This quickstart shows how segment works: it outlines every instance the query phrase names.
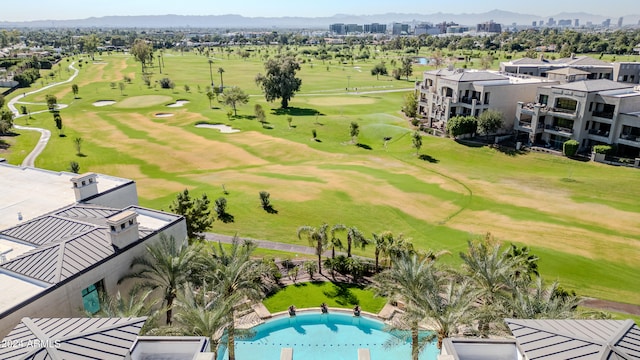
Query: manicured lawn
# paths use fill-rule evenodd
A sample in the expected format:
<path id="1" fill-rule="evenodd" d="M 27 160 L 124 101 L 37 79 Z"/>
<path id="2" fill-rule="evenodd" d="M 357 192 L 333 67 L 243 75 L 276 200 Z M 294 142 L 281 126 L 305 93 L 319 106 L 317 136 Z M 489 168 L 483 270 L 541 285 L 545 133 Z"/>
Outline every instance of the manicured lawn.
<path id="1" fill-rule="evenodd" d="M 300 72 L 302 90 L 291 101 L 289 110 L 279 109 L 279 103 L 267 103 L 253 80 L 258 72 L 264 72 L 261 55 L 277 53 L 277 48 L 254 48 L 260 55 L 245 60 L 232 53 L 213 52 L 214 68 L 224 67 L 224 86 L 239 86 L 251 95 L 249 103 L 238 108 L 238 117 L 227 118 L 228 108 L 214 99 L 212 109 L 205 94 L 210 82 L 207 56 L 167 51 L 162 75 L 154 68 L 150 88 L 143 83 L 139 64 L 124 54 L 103 55 L 97 62 L 84 62 L 76 82 L 81 92 L 75 100 L 69 83 L 19 100 L 31 103 L 44 102 L 46 93 L 57 95 L 59 103 L 70 105 L 61 111 L 65 137 L 59 137 L 51 113 L 34 114 L 28 125 L 49 128 L 54 136 L 35 166 L 56 170 L 67 170 L 71 161 L 78 161 L 81 172 L 93 171 L 136 180 L 141 205 L 166 210 L 176 194 L 187 187 L 196 197 L 205 192 L 212 201 L 224 195 L 235 223 L 214 222 L 213 232 L 289 243 L 306 244 L 295 235 L 300 225 L 320 226 L 323 222 L 356 226 L 367 236 L 388 230 L 411 239 L 419 249 L 449 250 L 452 254 L 443 260 L 457 265 L 468 240 L 489 232 L 499 241 L 530 246 L 540 258 L 540 271 L 547 280 L 559 279 L 562 285 L 583 295 L 639 304 L 640 296 L 640 218 L 640 170 L 580 162 L 544 154 L 530 153 L 512 155 L 487 147 L 469 146 L 445 138 L 425 137 L 420 152 L 427 160 L 417 157 L 411 143 L 412 127 L 399 111 L 403 96 L 414 87 L 414 82 L 370 75 L 370 67 L 384 59 L 388 64 L 398 53 L 369 50 L 377 58 L 345 64 L 306 59 Z M 23 131 L 4 156 L 13 164 L 19 164 L 38 137 Z M 196 122 L 228 124 L 241 132 L 226 135 L 214 129 L 195 128 Z M 266 213 L 260 206 L 259 191 L 268 191 L 277 214 Z M 252 117 L 255 104 L 265 107 L 268 125 L 264 127 Z M 359 148 L 350 142 L 349 124 L 353 121 L 360 125 Z M 167 76 L 176 83 L 175 89 L 162 89 L 155 82 Z M 355 249 L 354 254 L 373 257 L 373 248 Z M 121 90 L 110 84 L 122 82 L 125 76 L 134 79 Z M 98 107 L 93 103 L 100 100 L 115 100 L 115 105 Z M 74 138 L 83 138 L 81 155 L 76 154 Z M 413 80 L 429 67 L 415 66 Z M 166 106 L 181 99 L 190 101 L 181 107 Z M 45 105 L 28 105 L 30 112 Z M 26 118 L 17 118 L 16 123 L 26 125 Z M 214 81 L 219 85 L 219 74 L 214 73 Z M 159 112 L 173 116 L 158 117 Z"/>
<path id="2" fill-rule="evenodd" d="M 386 303 L 386 298 L 374 297 L 373 291 L 349 284 L 325 282 L 305 282 L 288 286 L 279 291 L 275 294 L 263 300 L 263 304 L 271 313 L 283 311 L 287 310 L 291 304 L 299 309 L 304 308 L 319 308 L 322 303 L 326 303 L 329 307 L 348 308 L 352 308 L 356 305 L 360 305 L 363 311 L 374 313 L 378 313 Z"/>

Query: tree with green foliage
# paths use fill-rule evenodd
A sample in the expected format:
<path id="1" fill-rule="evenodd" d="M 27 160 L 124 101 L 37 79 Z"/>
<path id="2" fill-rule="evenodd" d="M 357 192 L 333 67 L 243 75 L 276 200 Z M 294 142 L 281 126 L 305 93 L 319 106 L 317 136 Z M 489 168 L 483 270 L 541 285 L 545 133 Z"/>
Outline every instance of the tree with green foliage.
<path id="1" fill-rule="evenodd" d="M 413 66 L 412 68 L 413 63 L 413 59 L 409 57 L 403 57 L 401 61 L 400 76 L 405 76 L 407 81 L 408 81 L 410 76 L 412 76 L 413 72 Z"/>
<path id="2" fill-rule="evenodd" d="M 228 106 L 231 106 L 233 110 L 235 116 L 237 116 L 237 106 L 248 103 L 249 97 L 243 90 L 236 86 L 234 86 L 225 90 L 223 94 L 223 103 Z"/>
<path id="3" fill-rule="evenodd" d="M 77 99 L 77 96 L 79 92 L 79 88 L 77 84 L 72 84 L 72 91 L 74 95 L 74 99 Z"/>
<path id="4" fill-rule="evenodd" d="M 260 104 L 255 104 L 254 109 L 254 115 L 256 118 L 256 119 L 262 124 L 263 128 L 266 120 L 266 116 L 265 112 L 263 108 Z"/>
<path id="5" fill-rule="evenodd" d="M 371 70 L 371 74 L 372 76 L 375 75 L 377 80 L 379 80 L 379 75 L 383 75 L 384 76 L 388 74 L 388 71 L 384 62 L 382 62 L 375 65 L 374 66 Z"/>
<path id="6" fill-rule="evenodd" d="M 78 174 L 80 171 L 80 166 L 78 162 L 74 161 L 70 161 L 68 170 L 73 173 Z"/>
<path id="7" fill-rule="evenodd" d="M 475 134 L 478 126 L 476 118 L 472 116 L 463 116 L 459 115 L 450 118 L 446 124 L 446 129 L 450 136 L 454 138 L 466 134 Z"/>
<path id="8" fill-rule="evenodd" d="M 422 146 L 422 137 L 421 133 L 417 130 L 413 132 L 412 137 L 412 144 L 413 146 L 416 150 L 416 154 L 417 156 Z"/>
<path id="9" fill-rule="evenodd" d="M 134 56 L 135 60 L 141 62 L 142 72 L 144 74 L 147 63 L 152 62 L 153 50 L 152 46 L 144 39 L 140 38 L 136 39 L 131 47 L 129 52 Z"/>
<path id="10" fill-rule="evenodd" d="M 13 112 L 7 109 L 3 108 L 4 109 L 0 109 L 0 134 L 6 134 L 10 131 L 13 126 L 13 122 L 14 116 Z"/>
<path id="11" fill-rule="evenodd" d="M 356 144 L 358 141 L 359 129 L 359 125 L 357 122 L 353 121 L 350 124 L 350 135 L 352 140 L 350 141 L 354 144 Z"/>
<path id="12" fill-rule="evenodd" d="M 48 109 L 50 110 L 48 111 L 52 111 L 56 108 L 57 104 L 57 98 L 56 96 L 51 94 L 47 94 L 45 97 Z"/>
<path id="13" fill-rule="evenodd" d="M 223 74 L 226 71 L 221 67 L 219 67 L 217 71 L 220 75 L 220 79 L 221 83 L 220 88 L 222 90 L 224 89 Z"/>
<path id="14" fill-rule="evenodd" d="M 363 250 L 370 242 L 356 227 L 343 225 L 344 224 L 337 224 L 332 227 L 331 231 L 332 237 L 335 237 L 335 234 L 339 232 L 345 232 L 347 236 L 346 242 L 347 246 L 347 257 L 352 257 L 352 247 L 355 246 L 359 247 Z"/>
<path id="15" fill-rule="evenodd" d="M 76 155 L 80 156 L 81 154 L 82 156 L 82 150 L 81 152 L 83 140 L 81 137 L 77 137 L 75 138 L 74 139 L 74 146 L 76 150 Z"/>
<path id="16" fill-rule="evenodd" d="M 284 109 L 288 108 L 290 100 L 300 88 L 302 83 L 301 79 L 296 78 L 296 71 L 300 70 L 300 65 L 294 57 L 287 56 L 268 59 L 265 65 L 266 75 L 258 74 L 255 79 L 256 83 L 264 90 L 266 100 L 271 102 L 277 99 L 281 99 L 281 107 Z"/>
<path id="17" fill-rule="evenodd" d="M 414 119 L 417 117 L 418 105 L 417 95 L 413 92 L 410 92 L 405 95 L 403 104 L 402 109 L 403 113 L 408 117 Z"/>
<path id="18" fill-rule="evenodd" d="M 300 240 L 303 236 L 307 239 L 309 243 L 315 250 L 315 254 L 318 258 L 318 270 L 319 274 L 322 274 L 322 256 L 327 247 L 329 243 L 329 236 L 328 232 L 329 226 L 327 223 L 323 223 L 319 228 L 313 227 L 307 225 L 299 227 L 297 231 L 297 235 Z"/>
<path id="19" fill-rule="evenodd" d="M 177 194 L 176 199 L 168 206 L 171 212 L 184 216 L 186 221 L 188 238 L 191 239 L 203 239 L 204 237 L 203 233 L 210 229 L 214 220 L 209 209 L 210 201 L 205 193 L 202 194 L 200 198 L 192 198 L 187 189 L 182 192 Z"/>
<path id="20" fill-rule="evenodd" d="M 502 127 L 504 122 L 502 112 L 492 109 L 484 111 L 478 116 L 477 121 L 477 128 L 478 132 L 482 134 L 487 135 L 494 133 Z"/>
<path id="21" fill-rule="evenodd" d="M 119 279 L 118 284 L 128 279 L 136 279 L 144 281 L 140 284 L 143 288 L 154 289 L 160 289 L 163 294 L 164 305 L 166 306 L 166 324 L 171 326 L 172 318 L 173 303 L 177 296 L 179 287 L 186 283 L 191 271 L 192 264 L 196 259 L 200 248 L 196 246 L 191 246 L 185 241 L 177 243 L 173 236 L 167 236 L 161 232 L 158 242 L 146 246 L 146 255 L 133 257 L 130 267 L 134 271 Z"/>
<path id="22" fill-rule="evenodd" d="M 209 107 L 212 108 L 212 101 L 215 97 L 215 95 L 212 91 L 208 91 L 206 94 L 207 97 L 209 101 Z"/>
<path id="23" fill-rule="evenodd" d="M 145 334 L 156 326 L 157 320 L 163 311 L 159 307 L 161 299 L 152 297 L 154 290 L 140 286 L 133 286 L 128 292 L 126 297 L 118 291 L 115 296 L 111 296 L 105 292 L 100 294 L 100 310 L 95 313 L 88 313 L 87 316 L 98 318 L 121 318 L 148 317 L 140 332 L 141 336 Z"/>
<path id="24" fill-rule="evenodd" d="M 62 119 L 60 114 L 57 110 L 55 113 L 54 111 L 53 117 L 54 121 L 59 132 L 59 135 L 62 136 L 62 127 L 63 129 Z"/>
<path id="25" fill-rule="evenodd" d="M 268 272 L 264 263 L 258 260 L 252 259 L 252 254 L 256 247 L 255 243 L 248 241 L 240 243 L 237 237 L 234 237 L 230 249 L 219 243 L 217 247 L 212 247 L 211 255 L 202 257 L 204 266 L 208 270 L 204 275 L 206 283 L 211 284 L 211 289 L 218 294 L 223 305 L 228 309 L 227 314 L 228 319 L 226 328 L 228 356 L 229 360 L 235 360 L 235 318 L 237 305 L 247 299 L 257 301 L 261 300 L 269 289 L 271 284 L 262 276 Z"/>
<path id="26" fill-rule="evenodd" d="M 5 98 L 4 96 L 0 94 L 0 108 L 2 108 L 4 106 L 5 102 Z"/>

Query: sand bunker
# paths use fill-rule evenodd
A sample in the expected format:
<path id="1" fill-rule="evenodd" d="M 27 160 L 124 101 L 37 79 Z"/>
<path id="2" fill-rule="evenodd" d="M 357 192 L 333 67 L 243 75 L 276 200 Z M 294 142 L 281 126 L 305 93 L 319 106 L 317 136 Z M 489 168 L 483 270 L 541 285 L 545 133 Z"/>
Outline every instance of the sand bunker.
<path id="1" fill-rule="evenodd" d="M 199 124 L 194 126 L 201 128 L 205 128 L 216 129 L 220 131 L 222 133 L 233 133 L 240 132 L 240 130 L 236 129 L 234 129 L 231 127 L 227 125 L 221 124 Z"/>
<path id="2" fill-rule="evenodd" d="M 174 115 L 173 113 L 157 113 L 156 112 L 155 117 L 159 118 L 163 118 L 175 116 Z"/>
<path id="3" fill-rule="evenodd" d="M 110 100 L 100 100 L 93 103 L 93 106 L 98 107 L 108 106 L 112 105 L 116 103 L 116 101 Z"/>
<path id="4" fill-rule="evenodd" d="M 187 100 L 178 100 L 174 103 L 172 103 L 165 106 L 170 107 L 180 107 L 184 106 L 184 105 L 189 103 L 189 101 Z"/>

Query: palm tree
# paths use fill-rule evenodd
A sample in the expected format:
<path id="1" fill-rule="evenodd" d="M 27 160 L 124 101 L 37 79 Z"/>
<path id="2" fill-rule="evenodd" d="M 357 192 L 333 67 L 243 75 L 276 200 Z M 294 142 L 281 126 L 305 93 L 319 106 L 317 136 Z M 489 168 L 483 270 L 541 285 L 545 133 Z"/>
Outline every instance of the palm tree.
<path id="1" fill-rule="evenodd" d="M 158 242 L 152 245 L 146 247 L 147 252 L 146 256 L 140 256 L 134 257 L 129 268 L 140 268 L 138 270 L 126 275 L 118 281 L 119 284 L 128 279 L 139 279 L 143 280 L 140 286 L 150 289 L 155 289 L 160 288 L 163 293 L 164 304 L 166 305 L 166 324 L 171 326 L 173 301 L 176 299 L 178 286 L 187 282 L 187 279 L 190 273 L 191 264 L 195 259 L 199 251 L 199 247 L 191 246 L 185 241 L 178 245 L 173 236 L 168 237 L 162 232 Z"/>
<path id="2" fill-rule="evenodd" d="M 324 223 L 318 228 L 307 226 L 302 226 L 298 228 L 297 233 L 298 238 L 301 239 L 302 235 L 306 237 L 310 245 L 315 248 L 315 253 L 318 257 L 318 270 L 319 274 L 322 274 L 322 260 L 321 258 L 324 251 L 325 251 L 328 244 L 328 236 L 327 232 L 328 228 L 328 224 Z"/>
<path id="3" fill-rule="evenodd" d="M 212 65 L 214 61 L 212 59 L 208 59 L 208 61 L 210 69 L 210 73 L 211 87 L 214 88 L 214 85 L 212 71 Z"/>
<path id="4" fill-rule="evenodd" d="M 363 234 L 355 227 L 348 227 L 341 224 L 337 224 L 331 229 L 332 236 L 338 231 L 346 231 L 347 235 L 347 257 L 352 257 L 351 251 L 352 249 L 352 245 L 358 246 L 363 249 L 369 244 L 369 240 L 365 238 Z"/>
<path id="5" fill-rule="evenodd" d="M 385 251 L 388 257 L 389 263 L 390 268 L 393 260 L 403 254 L 414 254 L 415 250 L 413 245 L 410 239 L 405 239 L 402 233 L 395 238 L 392 233 L 388 232 L 386 236 L 386 249 Z"/>
<path id="6" fill-rule="evenodd" d="M 571 319 L 579 317 L 576 309 L 580 300 L 575 296 L 571 295 L 565 297 L 558 295 L 559 289 L 558 282 L 554 282 L 545 288 L 541 277 L 538 277 L 531 287 L 514 292 L 514 296 L 506 302 L 507 308 L 505 312 L 514 318 L 527 319 Z"/>
<path id="7" fill-rule="evenodd" d="M 388 296 L 393 299 L 404 301 L 407 309 L 405 321 L 406 321 L 410 331 L 412 348 L 412 359 L 417 360 L 420 351 L 426 344 L 420 343 L 419 332 L 419 321 L 424 318 L 425 310 L 422 306 L 423 302 L 424 293 L 437 291 L 438 285 L 436 281 L 437 278 L 433 274 L 436 270 L 432 261 L 425 259 L 420 259 L 415 255 L 410 255 L 406 253 L 400 253 L 390 268 L 378 274 L 374 278 L 373 290 L 377 295 Z"/>
<path id="8" fill-rule="evenodd" d="M 228 303 L 225 303 L 219 294 L 206 291 L 207 285 L 203 286 L 199 293 L 194 292 L 190 285 L 186 285 L 183 293 L 176 299 L 176 309 L 175 320 L 179 324 L 180 334 L 188 336 L 206 336 L 210 341 L 210 351 L 214 353 L 214 359 L 218 359 L 218 347 L 220 343 L 222 333 L 226 327 L 230 325 L 230 319 L 228 315 L 231 310 Z"/>
<path id="9" fill-rule="evenodd" d="M 380 234 L 372 233 L 373 239 L 373 243 L 375 246 L 374 254 L 375 256 L 375 271 L 377 272 L 379 268 L 379 259 L 380 255 L 384 255 L 386 252 L 387 240 L 387 236 L 390 232 L 387 231 Z"/>
<path id="10" fill-rule="evenodd" d="M 331 234 L 331 238 L 329 240 L 329 244 L 331 247 L 331 258 L 335 260 L 335 251 L 336 247 L 340 250 L 344 249 L 344 246 L 340 238 L 336 237 L 333 230 L 332 230 Z"/>
<path id="11" fill-rule="evenodd" d="M 101 294 L 101 307 L 99 311 L 93 314 L 87 314 L 91 317 L 125 318 L 136 317 L 148 317 L 144 325 L 141 330 L 141 334 L 144 334 L 155 326 L 156 321 L 162 311 L 158 306 L 160 299 L 151 299 L 150 297 L 154 290 L 152 289 L 144 289 L 140 286 L 133 286 L 128 293 L 128 298 L 124 298 L 119 290 L 114 298 L 105 293 Z"/>
<path id="12" fill-rule="evenodd" d="M 490 323 L 502 318 L 500 302 L 511 296 L 514 285 L 513 271 L 517 269 L 518 259 L 509 256 L 509 249 L 502 250 L 499 244 L 493 242 L 491 235 L 487 234 L 481 241 L 468 241 L 468 249 L 466 253 L 460 253 L 463 263 L 463 267 L 475 287 L 480 291 L 479 296 L 480 306 L 478 310 L 479 330 L 483 336 L 487 336 L 490 329 Z"/>
<path id="13" fill-rule="evenodd" d="M 254 243 L 246 241 L 240 245 L 238 238 L 234 237 L 231 248 L 227 250 L 219 243 L 217 247 L 213 247 L 211 255 L 203 258 L 204 263 L 209 270 L 205 276 L 205 280 L 210 283 L 214 296 L 219 296 L 222 302 L 230 311 L 227 311 L 227 331 L 229 360 L 235 360 L 235 308 L 244 300 L 258 300 L 265 296 L 268 284 L 261 277 L 268 272 L 262 262 L 250 258 L 256 247 Z"/>
<path id="14" fill-rule="evenodd" d="M 223 73 L 226 71 L 221 67 L 219 67 L 217 71 L 220 75 L 221 83 L 220 88 L 223 89 L 224 89 L 223 77 Z"/>

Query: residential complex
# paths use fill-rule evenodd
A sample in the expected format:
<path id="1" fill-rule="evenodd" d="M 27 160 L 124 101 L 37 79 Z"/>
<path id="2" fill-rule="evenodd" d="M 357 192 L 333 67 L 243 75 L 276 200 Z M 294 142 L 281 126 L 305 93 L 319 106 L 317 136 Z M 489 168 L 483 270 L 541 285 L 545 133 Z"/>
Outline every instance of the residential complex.
<path id="1" fill-rule="evenodd" d="M 539 86 L 556 82 L 550 80 L 525 76 L 515 76 L 492 71 L 484 71 L 460 69 L 455 69 L 451 68 L 424 72 L 424 80 L 417 85 L 419 92 L 418 114 L 423 118 L 426 126 L 434 128 L 444 129 L 449 118 L 460 115 L 465 116 L 469 115 L 476 116 L 486 110 L 493 109 L 502 111 L 506 129 L 512 127 L 516 109 L 514 103 L 532 98 L 536 93 Z"/>
<path id="2" fill-rule="evenodd" d="M 638 157 L 640 149 L 640 89 L 629 84 L 600 79 L 602 80 L 584 80 L 540 87 L 537 92 L 535 100 L 527 102 L 518 102 L 516 111 L 514 129 L 520 134 L 526 134 L 528 142 L 562 149 L 562 144 L 569 139 L 576 139 L 580 144 L 580 149 L 585 150 L 597 144 L 617 144 L 619 152 L 633 158 Z"/>
<path id="3" fill-rule="evenodd" d="M 610 63 L 587 56 L 572 56 L 568 58 L 563 58 L 556 60 L 547 59 L 542 56 L 536 59 L 528 58 L 523 58 L 506 62 L 500 63 L 500 71 L 509 73 L 529 75 L 539 77 L 548 77 L 546 72 L 566 68 L 572 68 L 589 72 L 588 79 L 614 79 L 614 65 Z"/>
<path id="4" fill-rule="evenodd" d="M 130 271 L 131 259 L 146 254 L 146 246 L 156 241 L 162 234 L 180 241 L 186 240 L 186 227 L 184 219 L 180 216 L 140 207 L 138 203 L 136 184 L 130 180 L 93 173 L 80 175 L 0 164 L 0 185 L 4 205 L 0 209 L 0 290 L 0 337 L 4 336 L 25 317 L 61 317 L 84 316 L 86 312 L 94 313 L 100 310 L 100 291 L 115 295 L 118 280 Z"/>

